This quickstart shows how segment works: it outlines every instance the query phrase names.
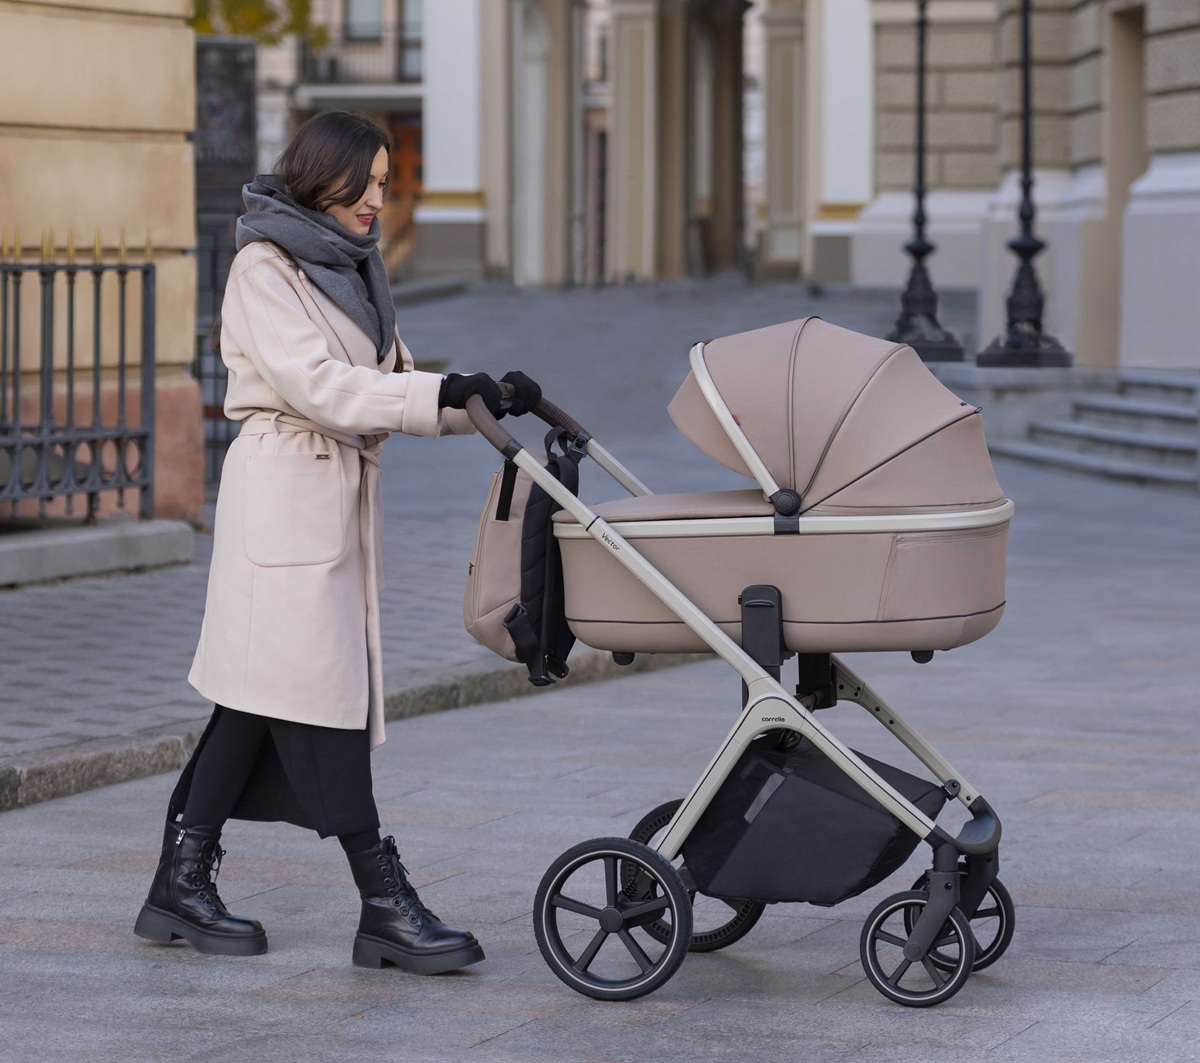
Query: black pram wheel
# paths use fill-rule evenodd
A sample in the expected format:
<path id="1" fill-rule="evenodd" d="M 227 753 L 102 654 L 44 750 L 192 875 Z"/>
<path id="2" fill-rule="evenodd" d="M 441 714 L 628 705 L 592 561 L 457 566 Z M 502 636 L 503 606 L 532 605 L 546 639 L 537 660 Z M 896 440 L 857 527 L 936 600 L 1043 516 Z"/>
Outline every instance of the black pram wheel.
<path id="1" fill-rule="evenodd" d="M 908 960 L 904 951 L 908 935 L 907 927 L 915 924 L 930 896 L 924 891 L 909 891 L 894 895 L 881 902 L 866 919 L 860 939 L 860 958 L 867 977 L 882 994 L 895 1002 L 912 1007 L 927 1007 L 942 1003 L 959 991 L 971 974 L 974 961 L 974 938 L 968 922 L 958 908 L 953 908 L 939 938 L 935 940 L 929 953 L 920 960 Z M 934 963 L 931 957 L 935 951 L 944 963 Z"/>
<path id="2" fill-rule="evenodd" d="M 1004 954 L 1012 940 L 1015 926 L 1015 907 L 1009 892 L 999 879 L 995 879 L 989 886 L 984 898 L 979 907 L 969 920 L 975 940 L 975 958 L 972 971 L 979 971 L 993 964 Z M 933 963 L 943 970 L 949 970 L 953 965 L 953 957 L 943 957 L 936 949 L 929 954 Z M 928 890 L 928 877 L 924 873 L 913 886 L 913 890 Z M 906 914 L 906 929 L 911 932 L 911 927 Z"/>
<path id="3" fill-rule="evenodd" d="M 623 838 L 601 838 L 577 844 L 557 858 L 544 874 L 535 897 L 534 926 L 538 946 L 549 967 L 566 985 L 592 998 L 607 1000 L 629 1000 L 651 993 L 671 978 L 685 957 L 692 934 L 691 907 L 683 881 L 672 865 L 648 846 Z M 665 942 L 647 932 L 650 922 L 666 927 Z"/>
<path id="4" fill-rule="evenodd" d="M 688 951 L 709 952 L 720 950 L 738 941 L 754 927 L 765 910 L 765 904 L 750 900 L 735 902 L 713 898 L 696 908 L 697 892 L 682 861 L 677 867 L 692 903 L 692 936 Z M 647 845 L 666 827 L 683 801 L 675 800 L 660 805 L 644 816 L 631 833 L 630 838 Z M 665 942 L 671 927 L 657 920 L 645 927 L 646 931 L 661 942 Z M 723 922 L 718 921 L 730 911 L 734 914 Z M 714 922 L 718 923 L 710 929 L 701 928 Z"/>

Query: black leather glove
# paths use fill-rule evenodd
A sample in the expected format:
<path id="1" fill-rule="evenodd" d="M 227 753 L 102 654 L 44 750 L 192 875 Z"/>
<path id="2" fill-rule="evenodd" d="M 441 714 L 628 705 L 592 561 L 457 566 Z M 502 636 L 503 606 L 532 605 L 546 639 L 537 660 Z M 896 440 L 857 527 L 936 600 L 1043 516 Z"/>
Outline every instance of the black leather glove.
<path id="1" fill-rule="evenodd" d="M 485 373 L 478 373 L 467 375 L 452 373 L 445 375 L 440 387 L 438 401 L 439 408 L 464 409 L 467 401 L 472 395 L 480 395 L 491 414 L 498 418 L 504 416 L 501 410 L 502 398 L 501 389 L 495 380 Z"/>
<path id="2" fill-rule="evenodd" d="M 539 385 L 525 374 L 519 371 L 511 371 L 501 378 L 501 382 L 511 385 L 515 391 L 508 410 L 515 416 L 520 416 L 529 412 L 541 401 L 542 391 Z"/>

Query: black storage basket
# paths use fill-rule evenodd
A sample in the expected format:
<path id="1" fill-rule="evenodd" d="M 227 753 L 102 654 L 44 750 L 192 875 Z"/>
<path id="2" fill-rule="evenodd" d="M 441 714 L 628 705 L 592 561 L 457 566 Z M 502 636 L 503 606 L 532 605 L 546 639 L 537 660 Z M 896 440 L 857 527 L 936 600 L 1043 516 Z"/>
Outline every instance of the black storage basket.
<path id="1" fill-rule="evenodd" d="M 745 753 L 683 845 L 683 857 L 701 893 L 725 899 L 832 905 L 858 894 L 892 874 L 911 855 L 920 839 L 854 783 L 808 741 L 791 751 L 780 750 L 775 734 L 757 739 Z M 858 753 L 862 761 L 930 818 L 936 818 L 948 797 L 941 786 Z"/>

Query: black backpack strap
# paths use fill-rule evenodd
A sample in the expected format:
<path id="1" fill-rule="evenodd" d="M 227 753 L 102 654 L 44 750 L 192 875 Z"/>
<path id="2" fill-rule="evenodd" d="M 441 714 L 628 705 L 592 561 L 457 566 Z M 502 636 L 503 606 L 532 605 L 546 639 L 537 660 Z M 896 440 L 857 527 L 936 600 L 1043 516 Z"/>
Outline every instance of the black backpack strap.
<path id="1" fill-rule="evenodd" d="M 500 490 L 496 509 L 495 520 L 508 522 L 518 469 L 512 461 L 506 460 L 504 464 Z"/>
<path id="2" fill-rule="evenodd" d="M 518 659 L 527 666 L 531 682 L 538 686 L 547 685 L 567 674 L 566 656 L 574 642 L 565 618 L 561 558 L 552 525 L 553 514 L 562 507 L 534 482 L 531 488 L 522 526 L 520 598 L 502 622 L 512 638 Z M 549 430 L 545 439 L 547 470 L 574 495 L 578 492 L 578 465 L 583 455 L 579 449 L 571 446 L 569 435 L 561 427 Z"/>

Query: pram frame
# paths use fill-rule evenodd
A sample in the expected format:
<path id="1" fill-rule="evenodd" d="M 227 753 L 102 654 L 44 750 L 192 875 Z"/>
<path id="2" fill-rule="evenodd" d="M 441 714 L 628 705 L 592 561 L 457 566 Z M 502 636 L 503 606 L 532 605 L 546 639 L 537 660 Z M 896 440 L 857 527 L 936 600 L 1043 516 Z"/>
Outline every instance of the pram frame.
<path id="1" fill-rule="evenodd" d="M 625 538 L 550 474 L 536 457 L 502 427 L 477 395 L 467 402 L 467 412 L 482 435 L 508 460 L 524 471 L 622 565 L 740 675 L 748 691 L 742 713 L 653 848 L 667 860 L 672 861 L 753 738 L 768 730 L 785 729 L 808 739 L 851 780 L 935 850 L 934 872 L 949 875 L 961 855 L 987 856 L 998 849 L 1002 823 L 975 787 L 866 683 L 834 655 L 831 659 L 839 695 L 868 711 L 902 742 L 972 815 L 956 837 L 950 835 L 881 778 L 814 717 L 811 697 L 794 698 L 773 676 L 631 546 Z M 632 495 L 652 492 L 574 420 L 544 400 L 535 412 L 547 422 L 565 428 L 579 446 Z M 927 936 L 926 949 L 943 922 L 923 916 L 913 938 Z"/>

